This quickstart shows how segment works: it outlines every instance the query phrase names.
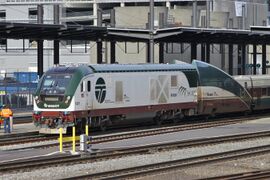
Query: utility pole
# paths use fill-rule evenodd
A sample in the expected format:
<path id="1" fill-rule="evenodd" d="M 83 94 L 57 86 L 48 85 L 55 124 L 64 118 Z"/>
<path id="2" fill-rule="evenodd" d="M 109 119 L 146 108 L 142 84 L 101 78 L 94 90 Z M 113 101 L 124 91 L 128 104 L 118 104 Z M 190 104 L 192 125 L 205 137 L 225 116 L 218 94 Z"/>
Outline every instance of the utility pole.
<path id="1" fill-rule="evenodd" d="M 149 63 L 154 63 L 154 40 L 153 36 L 154 32 L 154 0 L 150 0 L 150 16 L 149 21 L 150 19 L 149 26 L 149 36 L 150 34 L 149 43 Z"/>

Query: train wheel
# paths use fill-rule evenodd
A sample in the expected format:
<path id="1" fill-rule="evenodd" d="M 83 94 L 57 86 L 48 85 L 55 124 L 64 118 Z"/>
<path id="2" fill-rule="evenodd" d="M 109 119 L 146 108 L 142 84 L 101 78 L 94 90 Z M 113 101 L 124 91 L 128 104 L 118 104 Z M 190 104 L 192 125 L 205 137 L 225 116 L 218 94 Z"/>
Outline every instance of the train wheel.
<path id="1" fill-rule="evenodd" d="M 100 130 L 104 132 L 108 129 L 107 128 L 106 122 L 104 122 L 100 124 Z"/>
<path id="2" fill-rule="evenodd" d="M 157 116 L 154 120 L 155 124 L 159 126 L 161 126 L 163 122 L 163 120 L 158 117 Z"/>

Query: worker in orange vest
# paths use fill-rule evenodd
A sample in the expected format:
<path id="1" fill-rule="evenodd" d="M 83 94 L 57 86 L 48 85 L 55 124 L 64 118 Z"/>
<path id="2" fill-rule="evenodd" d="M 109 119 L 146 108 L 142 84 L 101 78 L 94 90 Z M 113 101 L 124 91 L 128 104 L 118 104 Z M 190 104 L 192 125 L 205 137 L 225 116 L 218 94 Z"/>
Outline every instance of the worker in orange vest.
<path id="1" fill-rule="evenodd" d="M 10 129 L 10 117 L 14 116 L 13 115 L 13 114 L 12 110 L 7 106 L 9 105 L 3 105 L 3 109 L 2 109 L 0 114 L 4 119 L 4 131 L 5 133 L 9 133 L 11 132 Z"/>

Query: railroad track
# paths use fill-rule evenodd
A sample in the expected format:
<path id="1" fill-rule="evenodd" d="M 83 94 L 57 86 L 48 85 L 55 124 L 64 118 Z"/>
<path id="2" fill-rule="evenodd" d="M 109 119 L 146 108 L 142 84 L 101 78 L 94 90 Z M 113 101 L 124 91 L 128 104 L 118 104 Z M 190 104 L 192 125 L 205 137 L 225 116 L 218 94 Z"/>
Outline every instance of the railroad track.
<path id="1" fill-rule="evenodd" d="M 255 118 L 253 116 L 249 116 L 244 118 L 226 119 L 217 120 L 215 121 L 201 122 L 186 124 L 184 124 L 155 128 L 127 132 L 117 133 L 110 133 L 110 132 L 104 135 L 93 135 L 92 138 L 92 143 L 95 144 L 106 142 L 116 141 L 126 139 L 150 136 L 162 134 L 171 133 L 182 131 L 196 129 L 207 128 L 226 125 L 234 124 L 252 120 Z M 22 135 L 15 138 L 9 138 L 1 139 L 0 137 L 0 146 L 13 145 L 29 143 L 45 141 L 57 140 L 58 136 L 44 135 L 36 135 L 32 137 L 27 136 L 26 138 L 22 133 Z M 48 144 L 37 145 L 31 146 L 33 148 L 47 148 L 60 145 L 59 144 L 59 143 L 52 142 L 48 142 Z M 63 144 L 67 147 L 71 146 L 71 142 L 68 142 Z M 26 149 L 30 147 L 21 147 L 23 148 L 16 148 L 19 149 Z"/>
<path id="2" fill-rule="evenodd" d="M 246 172 L 234 174 L 221 176 L 207 178 L 207 180 L 249 180 L 270 179 L 270 169 L 265 169 L 267 170 L 256 171 Z"/>
<path id="3" fill-rule="evenodd" d="M 157 128 L 153 128 L 142 130 L 132 131 L 128 132 L 116 133 L 108 132 L 104 135 L 92 135 L 92 144 L 112 141 L 122 140 L 124 139 L 140 137 L 157 135 L 182 131 L 196 129 L 227 125 L 239 123 L 251 120 L 258 118 L 258 115 L 250 115 L 246 117 L 235 117 L 231 119 L 226 118 L 222 118 L 217 120 L 213 120 L 205 122 L 198 121 L 192 122 L 188 124 L 182 124 L 178 125 L 161 127 Z M 26 134 L 22 133 L 23 134 L 19 134 L 13 138 L 9 138 L 5 134 L 2 138 L 0 135 L 0 147 L 2 146 L 22 144 L 29 143 L 47 141 L 53 140 L 57 140 L 58 136 L 46 135 L 35 135 L 31 137 Z M 33 146 L 33 148 L 46 148 L 60 145 L 57 143 L 49 142 L 48 144 L 38 145 Z M 260 118 L 267 117 L 269 116 L 269 113 L 261 115 L 260 114 Z M 69 146 L 70 143 L 65 143 L 65 146 Z M 19 149 L 25 149 L 30 147 L 24 147 Z M 121 129 L 117 130 L 121 132 Z M 34 132 L 35 134 L 39 132 Z M 99 133 L 93 132 L 99 134 Z"/>
<path id="4" fill-rule="evenodd" d="M 226 125 L 243 122 L 243 121 L 247 121 L 249 119 L 235 119 L 231 120 L 223 120 L 206 122 L 202 122 L 194 124 L 188 124 L 155 128 L 148 129 L 128 132 L 118 133 L 111 134 L 109 133 L 105 135 L 92 136 L 92 143 L 95 144 L 106 142 L 116 141 L 126 139 L 142 137 L 170 133 L 188 130 L 212 127 Z M 8 138 L 10 137 L 1 138 L 1 135 L 0 138 L 0 146 L 15 145 L 28 143 L 39 142 L 44 141 L 57 140 L 58 136 L 44 135 L 40 135 L 35 132 L 34 132 L 32 136 L 30 136 L 26 133 L 27 134 L 18 134 L 17 136 Z M 31 146 L 31 148 L 46 148 L 50 147 L 57 146 L 60 144 L 58 143 L 50 142 L 47 144 L 37 145 Z M 66 147 L 71 146 L 71 142 L 66 142 L 68 143 L 64 143 Z M 19 149 L 26 149 L 30 147 L 22 147 L 23 148 L 16 148 Z"/>
<path id="5" fill-rule="evenodd" d="M 270 131 L 269 132 L 265 132 L 246 134 L 229 136 L 225 137 L 219 137 L 202 139 L 169 143 L 163 144 L 150 145 L 141 147 L 135 147 L 127 149 L 120 149 L 111 151 L 99 152 L 98 151 L 87 154 L 69 156 L 66 154 L 61 154 L 57 156 L 50 157 L 46 157 L 30 159 L 26 159 L 18 161 L 9 161 L 0 163 L 0 173 L 5 173 L 15 171 L 30 171 L 34 169 L 48 167 L 60 166 L 64 166 L 85 163 L 93 162 L 102 161 L 110 159 L 115 159 L 132 155 L 139 155 L 152 153 L 160 151 L 166 151 L 175 149 L 188 148 L 202 146 L 207 146 L 219 143 L 229 142 L 254 139 L 254 138 L 258 138 L 269 137 Z M 249 150 L 253 152 L 270 152 L 270 146 L 264 146 L 256 148 L 245 149 L 245 152 Z"/>
<path id="6" fill-rule="evenodd" d="M 231 151 L 213 154 L 196 157 L 189 158 L 170 161 L 134 167 L 116 170 L 110 171 L 91 174 L 85 174 L 68 178 L 63 178 L 67 180 L 70 179 L 110 179 L 112 178 L 117 179 L 121 179 L 136 178 L 143 177 L 147 175 L 156 175 L 192 167 L 196 166 L 207 165 L 207 164 L 221 162 L 245 158 L 252 156 L 256 156 L 264 154 L 270 153 L 270 145 L 266 145 L 268 146 L 263 146 L 238 150 Z"/>
<path id="7" fill-rule="evenodd" d="M 27 132 L 23 133 L 13 134 L 4 135 L 0 136 L 0 147 L 3 146 L 12 145 L 16 144 L 29 143 L 41 141 L 46 141 L 55 139 L 57 137 L 53 136 L 42 135 L 37 131 L 33 132 Z"/>

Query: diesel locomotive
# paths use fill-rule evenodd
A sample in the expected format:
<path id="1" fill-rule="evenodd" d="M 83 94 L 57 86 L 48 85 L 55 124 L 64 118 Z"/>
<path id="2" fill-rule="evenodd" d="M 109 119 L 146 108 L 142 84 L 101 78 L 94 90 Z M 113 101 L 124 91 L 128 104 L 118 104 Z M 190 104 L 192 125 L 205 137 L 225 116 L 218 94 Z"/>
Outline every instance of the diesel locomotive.
<path id="1" fill-rule="evenodd" d="M 258 93 L 263 86 L 270 85 L 270 81 L 263 81 L 263 76 L 245 76 L 233 77 L 214 66 L 200 61 L 194 60 L 191 65 L 186 63 L 176 64 L 107 64 L 93 65 L 61 66 L 53 67 L 45 73 L 40 80 L 36 91 L 34 95 L 34 105 L 33 120 L 35 125 L 40 128 L 40 133 L 59 133 L 59 128 L 62 127 L 65 133 L 68 128 L 75 126 L 79 129 L 83 129 L 87 123 L 92 127 L 98 127 L 104 130 L 107 126 L 111 126 L 120 122 L 137 121 L 144 119 L 152 120 L 159 124 L 166 120 L 172 120 L 177 121 L 186 116 L 190 116 L 203 115 L 207 116 L 222 113 L 251 111 L 255 109 L 266 109 L 270 107 L 269 99 L 270 93 L 270 87 L 265 87 L 267 92 Z"/>

